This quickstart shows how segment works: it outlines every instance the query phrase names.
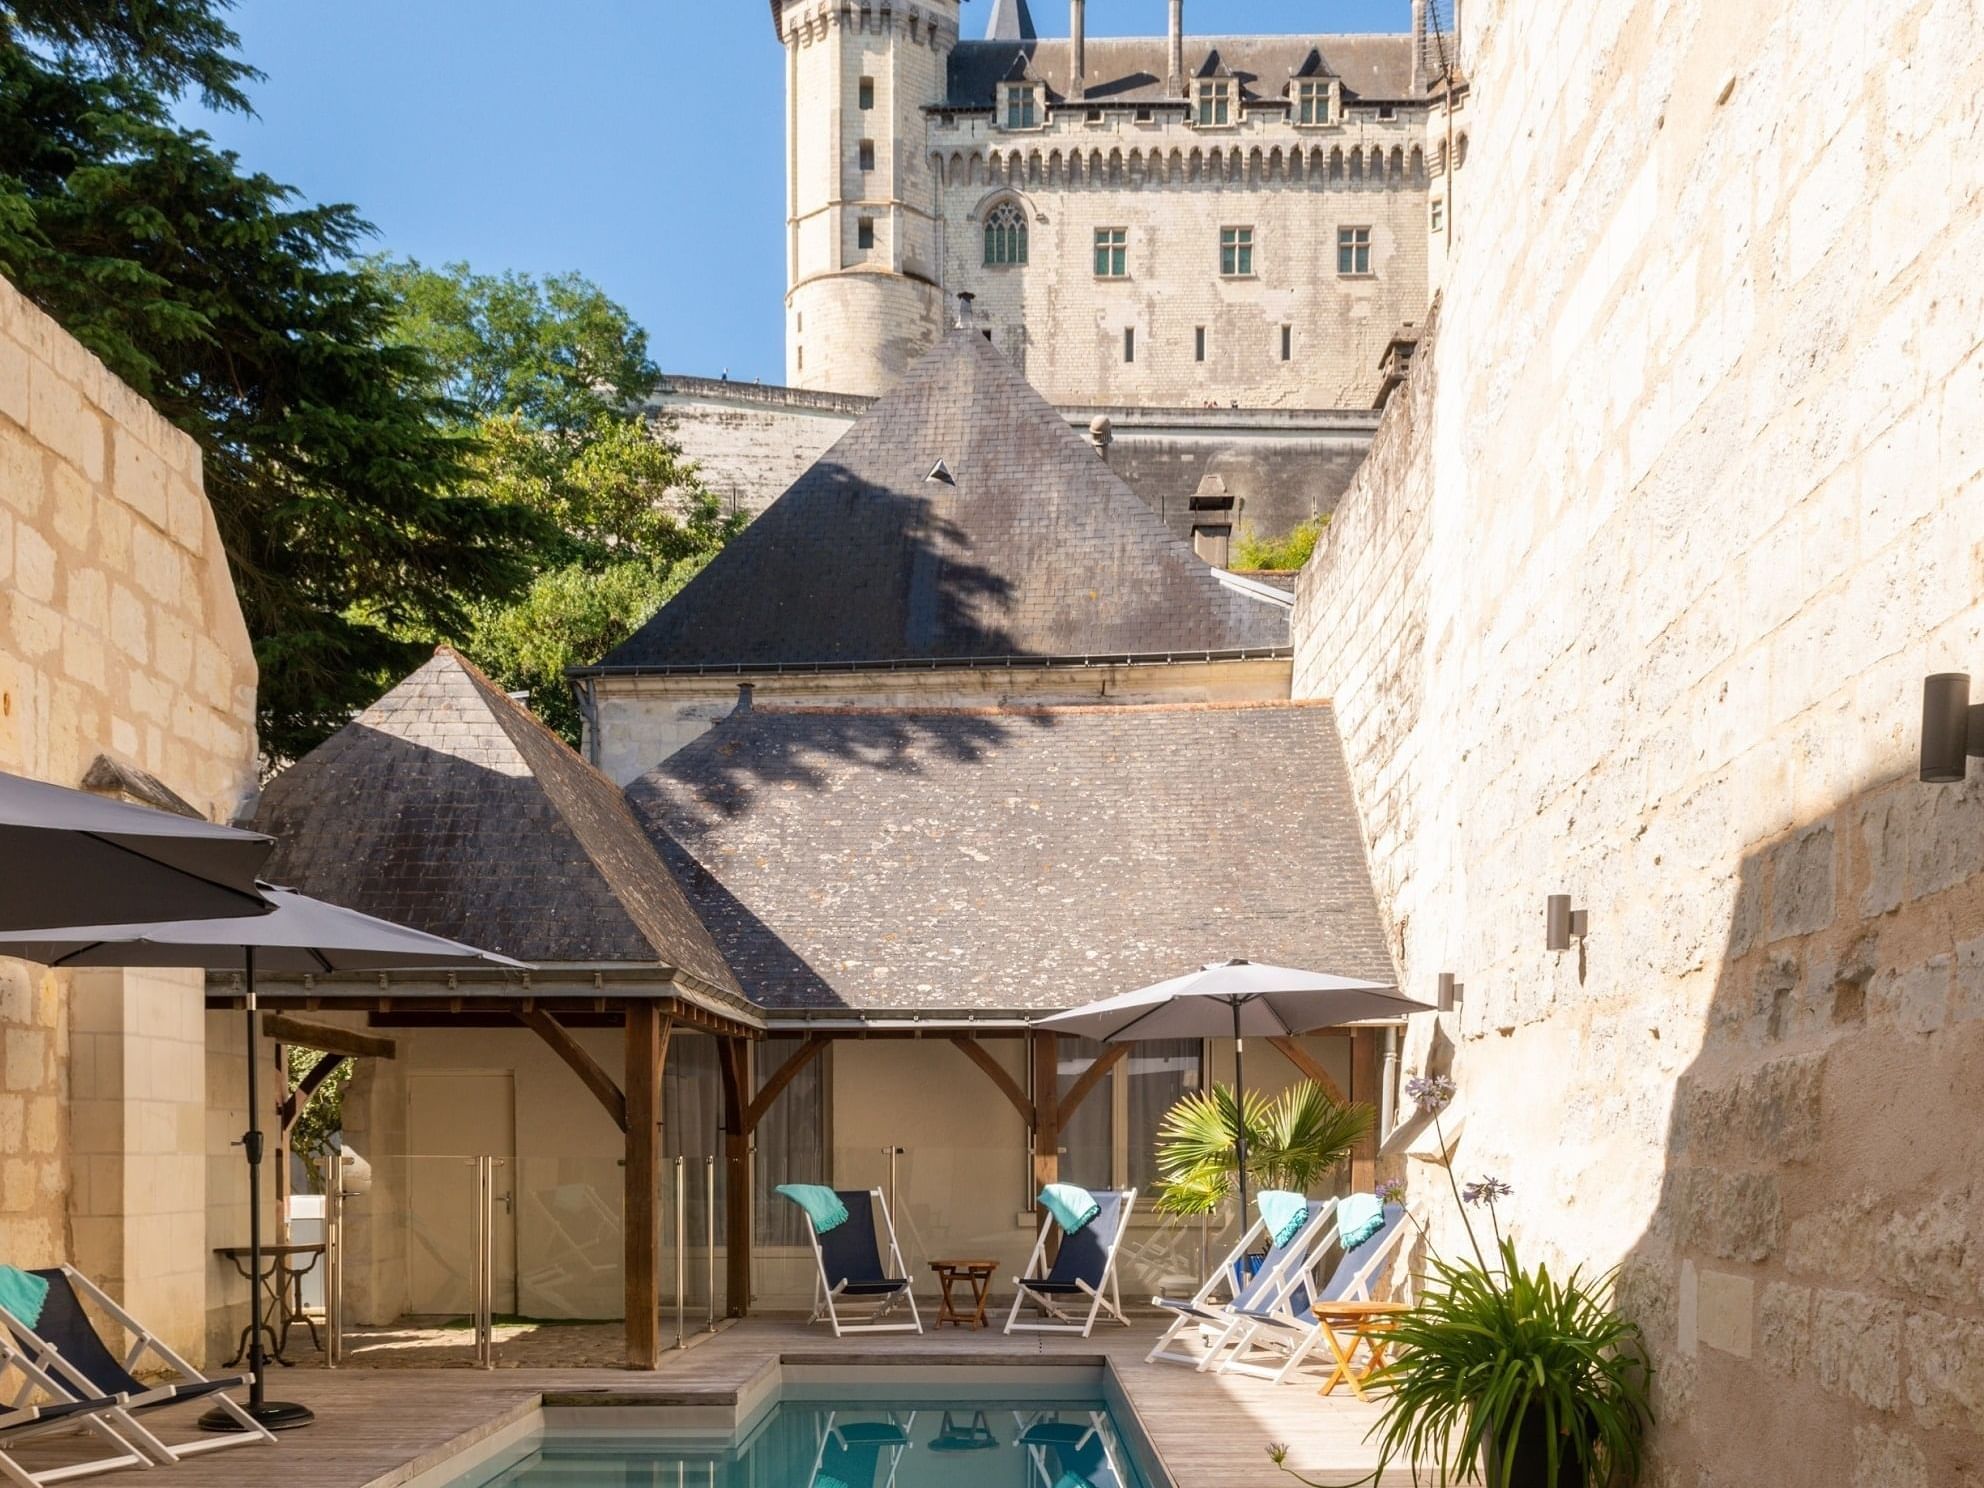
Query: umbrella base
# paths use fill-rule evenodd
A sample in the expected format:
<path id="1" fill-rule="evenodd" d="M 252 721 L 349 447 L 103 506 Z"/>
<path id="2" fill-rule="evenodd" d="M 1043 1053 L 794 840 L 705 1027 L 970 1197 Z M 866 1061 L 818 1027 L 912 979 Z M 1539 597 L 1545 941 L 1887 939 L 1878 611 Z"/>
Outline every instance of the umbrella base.
<path id="1" fill-rule="evenodd" d="M 301 1404 L 266 1400 L 260 1405 L 244 1404 L 243 1409 L 259 1424 L 270 1431 L 277 1432 L 306 1426 L 316 1421 L 315 1413 Z M 197 1423 L 201 1429 L 212 1432 L 239 1432 L 244 1429 L 238 1418 L 221 1408 L 215 1408 L 202 1416 Z"/>

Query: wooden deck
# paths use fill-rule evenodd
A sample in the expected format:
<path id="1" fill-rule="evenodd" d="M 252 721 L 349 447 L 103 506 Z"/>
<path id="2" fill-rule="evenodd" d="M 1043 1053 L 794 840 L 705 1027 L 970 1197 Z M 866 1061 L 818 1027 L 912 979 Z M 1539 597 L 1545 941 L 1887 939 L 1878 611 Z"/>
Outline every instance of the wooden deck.
<path id="1" fill-rule="evenodd" d="M 1143 1364 L 1155 1327 L 1118 1328 L 1092 1338 L 959 1332 L 840 1339 L 790 1321 L 751 1320 L 665 1359 L 657 1371 L 499 1369 L 281 1371 L 270 1394 L 308 1404 L 320 1417 L 313 1427 L 287 1434 L 273 1447 L 240 1447 L 185 1461 L 158 1480 L 175 1488 L 238 1488 L 242 1485 L 296 1485 L 300 1488 L 395 1488 L 528 1415 L 549 1397 L 558 1403 L 728 1404 L 775 1364 L 1022 1364 L 1038 1360 L 1109 1361 L 1177 1488 L 1300 1488 L 1265 1455 L 1270 1443 L 1287 1443 L 1290 1466 L 1325 1484 L 1347 1484 L 1370 1473 L 1376 1456 L 1363 1439 L 1378 1411 L 1344 1395 L 1319 1399 L 1313 1382 L 1277 1387 L 1263 1381 L 1198 1375 L 1186 1367 Z M 73 1448 L 61 1440 L 20 1448 L 22 1463 L 42 1467 L 71 1458 Z M 1387 1473 L 1386 1488 L 1411 1482 L 1409 1472 Z M 197 1432 L 160 1430 L 169 1440 L 193 1439 Z M 147 1422 L 162 1429 L 173 1413 Z"/>

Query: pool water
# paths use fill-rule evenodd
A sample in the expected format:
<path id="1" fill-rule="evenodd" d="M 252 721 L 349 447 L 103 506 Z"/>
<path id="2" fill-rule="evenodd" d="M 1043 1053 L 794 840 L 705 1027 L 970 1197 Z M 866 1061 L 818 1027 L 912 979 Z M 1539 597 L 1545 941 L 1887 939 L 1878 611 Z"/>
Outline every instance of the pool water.
<path id="1" fill-rule="evenodd" d="M 844 1400 L 782 1400 L 737 1439 L 714 1441 L 671 1434 L 554 1432 L 529 1445 L 521 1454 L 461 1479 L 460 1488 L 742 1488 L 1151 1488 L 1104 1401 L 894 1401 Z"/>

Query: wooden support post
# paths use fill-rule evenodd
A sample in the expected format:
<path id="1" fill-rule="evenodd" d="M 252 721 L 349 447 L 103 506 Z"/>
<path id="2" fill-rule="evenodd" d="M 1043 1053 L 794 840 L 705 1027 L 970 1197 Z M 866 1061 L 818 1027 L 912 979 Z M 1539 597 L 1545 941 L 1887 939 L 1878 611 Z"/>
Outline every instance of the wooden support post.
<path id="1" fill-rule="evenodd" d="M 1352 1100 L 1371 1104 L 1375 1109 L 1379 1101 L 1379 1030 L 1367 1028 L 1355 1028 L 1350 1031 L 1351 1045 L 1350 1096 Z M 1378 1140 L 1375 1121 L 1353 1150 L 1351 1156 L 1351 1183 L 1354 1191 L 1368 1193 L 1375 1189 Z"/>
<path id="2" fill-rule="evenodd" d="M 1033 1179 L 1035 1192 L 1059 1180 L 1058 1148 L 1060 1135 L 1058 1077 L 1058 1034 L 1036 1031 L 1033 1035 Z"/>
<path id="3" fill-rule="evenodd" d="M 654 1003 L 629 1003 L 625 1016 L 625 1059 L 626 1157 L 623 1225 L 626 1351 L 629 1368 L 656 1369 L 661 1355 L 659 1302 L 661 1239 L 659 1207 L 662 1148 L 662 1083 L 672 1020 Z"/>
<path id="4" fill-rule="evenodd" d="M 750 1159 L 751 1129 L 747 1123 L 749 1046 L 745 1039 L 727 1038 L 720 1045 L 726 1187 L 725 1200 L 726 1314 L 739 1319 L 749 1314 L 753 1243 L 753 1183 Z"/>

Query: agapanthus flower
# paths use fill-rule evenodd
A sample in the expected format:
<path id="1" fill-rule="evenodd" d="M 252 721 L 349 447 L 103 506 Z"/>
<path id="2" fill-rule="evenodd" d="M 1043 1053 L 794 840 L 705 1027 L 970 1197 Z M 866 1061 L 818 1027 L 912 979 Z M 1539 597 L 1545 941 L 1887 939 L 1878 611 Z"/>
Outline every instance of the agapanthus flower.
<path id="1" fill-rule="evenodd" d="M 1383 1205 L 1403 1204 L 1406 1190 L 1404 1182 L 1398 1179 L 1388 1179 L 1378 1184 L 1375 1191 L 1376 1196 Z"/>
<path id="2" fill-rule="evenodd" d="M 1457 1092 L 1455 1082 L 1449 1077 L 1442 1075 L 1413 1077 L 1406 1084 L 1406 1093 L 1415 1103 L 1421 1113 L 1430 1116 L 1439 1114 L 1451 1104 Z"/>
<path id="3" fill-rule="evenodd" d="M 1284 1464 L 1290 1451 L 1285 1443 L 1272 1443 L 1267 1447 L 1267 1452 L 1271 1460 L 1278 1466 Z"/>
<path id="4" fill-rule="evenodd" d="M 1513 1191 L 1509 1184 L 1492 1176 L 1486 1176 L 1465 1186 L 1462 1193 L 1463 1202 L 1472 1205 L 1484 1204 L 1491 1207 L 1499 1200 L 1510 1196 Z"/>

